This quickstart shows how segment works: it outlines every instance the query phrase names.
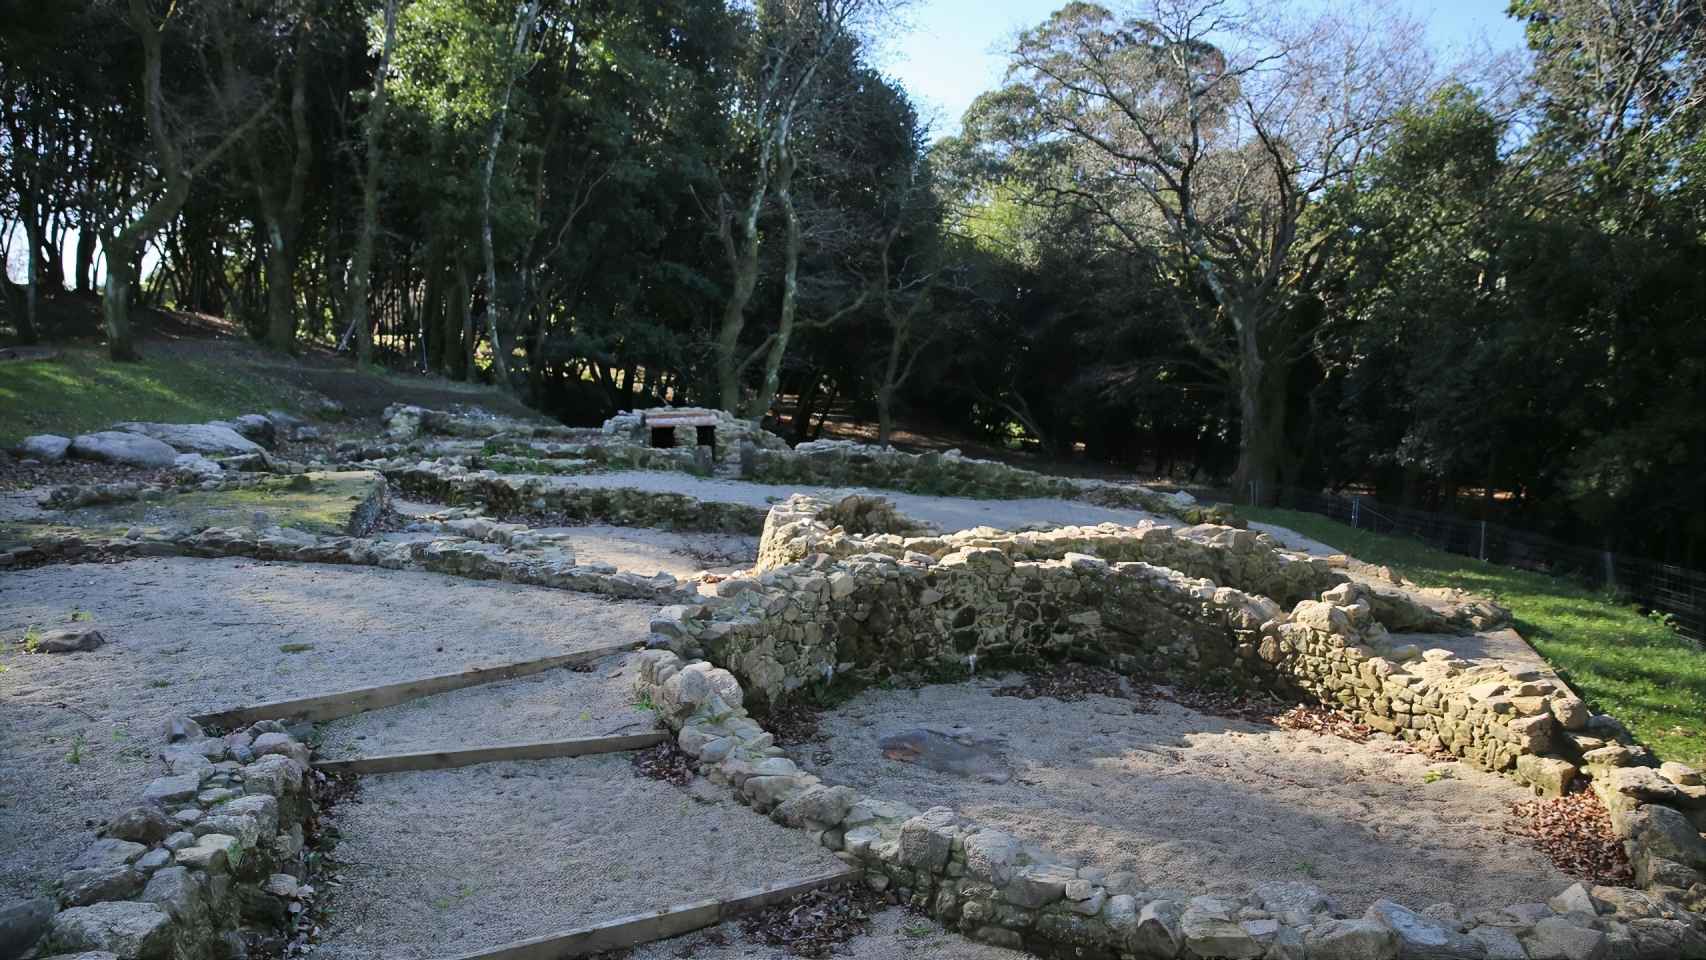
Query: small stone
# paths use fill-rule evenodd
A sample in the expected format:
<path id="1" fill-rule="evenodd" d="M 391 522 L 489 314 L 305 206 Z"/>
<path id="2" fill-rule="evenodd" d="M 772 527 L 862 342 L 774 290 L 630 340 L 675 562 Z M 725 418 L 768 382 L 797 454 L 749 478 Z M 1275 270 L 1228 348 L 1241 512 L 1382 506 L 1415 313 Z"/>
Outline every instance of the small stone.
<path id="1" fill-rule="evenodd" d="M 97 840 L 85 849 L 68 867 L 72 870 L 129 865 L 137 860 L 147 851 L 147 847 L 138 843 L 110 838 Z"/>
<path id="2" fill-rule="evenodd" d="M 175 852 L 194 844 L 196 840 L 194 834 L 184 831 L 179 831 L 168 836 L 163 842 L 164 847 L 168 850 Z"/>
<path id="3" fill-rule="evenodd" d="M 299 899 L 302 895 L 302 886 L 296 878 L 288 874 L 272 874 L 265 882 L 262 888 L 265 892 L 274 896 L 292 899 Z"/>
<path id="4" fill-rule="evenodd" d="M 1522 939 L 1531 956 L 1561 960 L 1604 960 L 1608 953 L 1608 942 L 1605 934 L 1592 928 L 1578 925 L 1563 917 L 1547 917 L 1538 921 Z"/>
<path id="5" fill-rule="evenodd" d="M 156 844 L 172 831 L 172 824 L 161 811 L 153 807 L 135 807 L 116 816 L 109 822 L 104 831 L 106 837 L 146 844 Z"/>
<path id="6" fill-rule="evenodd" d="M 177 743 L 183 741 L 202 740 L 205 735 L 200 725 L 194 720 L 188 717 L 178 716 L 167 721 L 166 728 L 167 743 Z"/>
<path id="7" fill-rule="evenodd" d="M 197 773 L 186 773 L 179 775 L 156 778 L 145 787 L 142 798 L 146 801 L 163 804 L 173 804 L 194 799 L 199 789 L 202 777 Z"/>
<path id="8" fill-rule="evenodd" d="M 1305 937 L 1306 954 L 1313 960 L 1395 960 L 1398 956 L 1398 935 L 1381 922 L 1364 918 L 1351 920 L 1330 920 L 1313 927 Z"/>
<path id="9" fill-rule="evenodd" d="M 1017 906 L 1035 909 L 1063 899 L 1066 884 L 1076 878 L 1073 868 L 1052 864 L 1037 864 L 1019 868 L 1001 892 L 1003 899 Z"/>
<path id="10" fill-rule="evenodd" d="M 1700 772 L 1691 766 L 1675 761 L 1666 761 L 1659 766 L 1659 774 L 1671 782 L 1680 786 L 1702 786 L 1702 776 Z"/>
<path id="11" fill-rule="evenodd" d="M 1528 955 L 1517 935 L 1509 928 L 1497 926 L 1480 926 L 1469 930 L 1469 936 L 1480 942 L 1485 952 L 1487 960 L 1529 960 Z"/>
<path id="12" fill-rule="evenodd" d="M 57 654 L 92 651 L 104 645 L 107 641 L 103 634 L 96 628 L 84 626 L 75 626 L 53 630 L 36 635 L 33 639 L 24 641 L 39 653 Z"/>
<path id="13" fill-rule="evenodd" d="M 103 901 L 129 899 L 143 888 L 145 877 L 141 871 L 128 866 L 105 866 L 67 871 L 60 880 L 61 902 L 67 906 L 82 906 Z"/>
<path id="14" fill-rule="evenodd" d="M 1549 900 L 1548 905 L 1559 914 L 1579 913 L 1594 916 L 1599 913 L 1599 907 L 1586 885 L 1579 882 L 1572 885 Z"/>
<path id="15" fill-rule="evenodd" d="M 171 920 L 166 911 L 156 904 L 137 901 L 110 901 L 63 910 L 52 919 L 48 936 L 51 943 L 61 951 L 107 951 L 122 957 L 162 957 L 169 945 Z"/>
<path id="16" fill-rule="evenodd" d="M 157 848 L 150 851 L 138 860 L 135 866 L 145 872 L 151 872 L 172 863 L 172 852 L 161 848 Z"/>
<path id="17" fill-rule="evenodd" d="M 1378 921 L 1391 928 L 1398 938 L 1400 957 L 1410 960 L 1454 960 L 1478 957 L 1484 948 L 1478 942 L 1438 922 L 1408 909 L 1388 899 L 1380 899 L 1368 908 L 1364 918 Z"/>
<path id="18" fill-rule="evenodd" d="M 1180 920 L 1180 927 L 1188 950 L 1200 956 L 1238 960 L 1260 957 L 1266 950 L 1233 918 L 1234 906 L 1228 902 L 1210 897 L 1196 897 L 1190 901 Z"/>
<path id="19" fill-rule="evenodd" d="M 45 463 L 56 463 L 64 460 L 72 442 L 69 438 L 48 434 L 27 436 L 15 450 L 21 458 L 32 458 Z"/>
<path id="20" fill-rule="evenodd" d="M 37 898 L 0 905 L 0 957 L 10 958 L 22 956 L 39 940 L 48 927 L 56 911 L 55 902 L 47 898 Z"/>

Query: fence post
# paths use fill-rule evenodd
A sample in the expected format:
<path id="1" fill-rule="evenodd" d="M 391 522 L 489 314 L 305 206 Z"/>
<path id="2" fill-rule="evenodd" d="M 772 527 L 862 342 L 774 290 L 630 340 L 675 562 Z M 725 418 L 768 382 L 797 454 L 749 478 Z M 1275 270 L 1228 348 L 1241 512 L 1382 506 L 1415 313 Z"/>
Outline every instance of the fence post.
<path id="1" fill-rule="evenodd" d="M 1486 537 L 1487 525 L 1485 519 L 1480 522 L 1480 558 L 1484 563 L 1487 559 L 1486 546 Z"/>
<path id="2" fill-rule="evenodd" d="M 1353 495 L 1352 499 L 1351 514 L 1351 524 L 1354 529 L 1358 527 L 1360 508 L 1360 496 Z"/>

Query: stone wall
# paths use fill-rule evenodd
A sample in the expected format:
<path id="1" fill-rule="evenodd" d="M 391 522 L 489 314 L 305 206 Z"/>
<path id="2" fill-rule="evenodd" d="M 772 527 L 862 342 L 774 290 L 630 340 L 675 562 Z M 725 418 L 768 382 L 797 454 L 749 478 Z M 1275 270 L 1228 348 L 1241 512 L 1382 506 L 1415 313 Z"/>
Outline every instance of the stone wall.
<path id="1" fill-rule="evenodd" d="M 1393 646 L 1360 584 L 1343 583 L 1286 611 L 1266 597 L 1141 561 L 1114 562 L 1074 551 L 1046 560 L 1019 560 L 995 546 L 961 546 L 939 558 L 915 552 L 901 559 L 873 552 L 838 560 L 824 554 L 750 578 L 724 580 L 719 597 L 664 610 L 652 629 L 682 655 L 702 655 L 733 672 L 758 702 L 772 703 L 837 680 L 859 683 L 906 672 L 948 677 L 1069 660 L 1091 663 L 1150 680 L 1277 692 L 1341 705 L 1364 723 L 1492 770 L 1513 770 L 1522 755 L 1547 756 L 1568 746 L 1561 734 L 1589 723 L 1581 701 L 1537 676 L 1509 674 L 1501 664 L 1472 664 L 1443 652 Z"/>
<path id="2" fill-rule="evenodd" d="M 248 955 L 246 941 L 282 942 L 281 930 L 312 891 L 300 884 L 306 872 L 304 828 L 312 815 L 315 780 L 308 767 L 309 750 L 276 722 L 266 721 L 225 736 L 208 736 L 191 720 L 173 721 L 161 757 L 169 773 L 139 786 L 138 803 L 114 816 L 58 882 L 55 900 L 42 903 L 39 956 L 62 953 L 150 960 L 203 960 Z"/>
<path id="3" fill-rule="evenodd" d="M 412 464 L 385 464 L 380 469 L 405 494 L 452 505 L 478 504 L 502 518 L 531 513 L 553 513 L 569 521 L 606 522 L 628 526 L 650 526 L 695 531 L 759 534 L 762 530 L 766 512 L 756 507 L 696 499 L 687 495 L 622 488 L 580 487 L 553 483 L 547 478 L 506 476 L 490 471 L 471 471 L 454 464 L 425 461 Z"/>
<path id="4" fill-rule="evenodd" d="M 103 536 L 73 529 L 57 528 L 34 535 L 28 545 L 0 551 L 0 568 L 50 562 L 168 556 L 239 556 L 278 561 L 348 564 L 428 571 L 473 579 L 498 580 L 665 603 L 684 603 L 698 598 L 697 588 L 661 571 L 649 577 L 619 570 L 608 564 L 577 564 L 568 538 L 541 533 L 520 524 L 502 523 L 461 510 L 450 510 L 436 517 L 416 519 L 409 528 L 422 539 L 318 536 L 290 528 L 133 529 L 117 536 Z"/>
<path id="5" fill-rule="evenodd" d="M 1257 882 L 1243 898 L 1108 889 L 1103 871 L 1083 867 L 942 807 L 921 811 L 904 803 L 872 797 L 802 772 L 747 713 L 742 686 L 730 672 L 656 649 L 643 654 L 637 686 L 707 777 L 732 788 L 738 798 L 782 824 L 809 831 L 817 841 L 863 873 L 864 881 L 978 940 L 1065 958 L 1273 958 L 1277 960 L 1492 960 L 1560 958 L 1651 960 L 1706 957 L 1706 921 L 1665 898 L 1625 889 L 1577 884 L 1546 904 L 1525 904 L 1463 916 L 1426 915 L 1389 900 L 1378 900 L 1362 917 L 1346 917 L 1317 887 L 1296 881 Z M 1328 645 L 1337 634 L 1298 624 Z"/>
<path id="6" fill-rule="evenodd" d="M 1177 529 L 1153 524 L 1078 526 L 1012 533 L 985 527 L 941 536 L 919 535 L 913 525 L 883 501 L 853 496 L 837 503 L 798 494 L 771 509 L 766 518 L 760 545 L 757 570 L 770 570 L 820 553 L 838 559 L 873 553 L 938 561 L 957 551 L 970 548 L 995 549 L 1016 560 L 1060 559 L 1070 553 L 1089 553 L 1111 562 L 1134 561 L 1156 564 L 1290 604 L 1312 598 L 1348 578 L 1325 559 L 1283 551 L 1267 535 L 1223 526 L 1206 525 Z"/>
<path id="7" fill-rule="evenodd" d="M 966 457 L 955 450 L 938 453 L 913 454 L 886 447 L 834 440 L 820 440 L 801 444 L 791 449 L 756 451 L 744 479 L 781 484 L 854 485 L 916 493 L 990 499 L 1041 498 L 1078 499 L 1112 508 L 1139 509 L 1191 523 L 1242 524 L 1227 505 L 1202 505 L 1187 495 L 1162 495 L 1141 486 L 1051 476 L 997 462 Z"/>

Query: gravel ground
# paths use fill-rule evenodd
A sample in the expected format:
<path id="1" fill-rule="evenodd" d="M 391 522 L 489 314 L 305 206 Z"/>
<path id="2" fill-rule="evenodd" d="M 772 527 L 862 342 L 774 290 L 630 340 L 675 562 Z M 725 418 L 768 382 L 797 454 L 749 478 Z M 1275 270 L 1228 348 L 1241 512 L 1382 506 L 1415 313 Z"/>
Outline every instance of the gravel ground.
<path id="1" fill-rule="evenodd" d="M 880 496 L 893 501 L 904 515 L 953 531 L 985 525 L 1009 529 L 1040 522 L 1059 525 L 1110 522 L 1132 524 L 1145 519 L 1174 525 L 1178 523 L 1140 510 L 1105 508 L 1082 502 L 1048 499 L 988 500 L 921 495 L 853 487 L 787 486 L 702 478 L 683 473 L 635 471 L 616 472 L 549 478 L 551 482 L 566 486 L 607 488 L 616 487 L 685 494 L 707 501 L 738 503 L 764 508 L 797 492 L 833 499 L 855 493 Z"/>
<path id="2" fill-rule="evenodd" d="M 825 779 L 926 808 L 938 804 L 1109 872 L 1138 889 L 1177 888 L 1189 894 L 1241 894 L 1263 879 L 1300 879 L 1317 883 L 1353 914 L 1384 896 L 1416 909 L 1447 901 L 1469 909 L 1546 899 L 1570 883 L 1536 849 L 1502 834 L 1509 804 L 1529 796 L 1511 781 L 1453 763 L 1442 778 L 1428 784 L 1430 761 L 1389 739 L 1361 743 L 1212 717 L 1161 700 L 1149 703 L 1155 713 L 1135 714 L 1131 700 L 1094 696 L 1080 702 L 991 696 L 999 682 L 993 680 L 912 690 L 868 691 L 820 718 L 826 741 L 804 745 L 797 760 Z M 883 758 L 879 739 L 925 726 L 994 740 L 1015 774 L 1005 785 L 975 782 Z M 812 759 L 825 748 L 832 758 L 824 764 Z"/>
<path id="3" fill-rule="evenodd" d="M 58 565 L 0 575 L 0 851 L 0 901 L 32 893 L 41 882 L 54 879 L 90 839 L 101 820 L 119 810 L 161 766 L 151 759 L 160 747 L 163 722 L 172 716 L 456 671 L 474 665 L 527 660 L 645 637 L 654 605 L 610 602 L 588 595 L 432 574 L 337 565 L 262 563 L 248 560 L 170 558 L 107 564 Z M 89 653 L 29 655 L 16 642 L 30 625 L 65 625 L 79 609 L 106 635 L 109 645 Z"/>
<path id="4" fill-rule="evenodd" d="M 321 725 L 317 756 L 328 759 L 562 739 L 642 733 L 651 729 L 656 715 L 634 706 L 632 684 L 639 668 L 632 655 L 621 655 L 596 662 L 589 673 L 563 669 L 426 697 Z"/>
<path id="5" fill-rule="evenodd" d="M 489 765 L 448 770 L 363 778 L 358 802 L 333 809 L 342 840 L 334 852 L 336 887 L 318 956 L 330 960 L 395 960 L 456 955 L 787 879 L 799 879 L 839 867 L 839 862 L 802 832 L 781 827 L 731 800 L 723 789 L 686 790 L 636 775 L 626 755 Z"/>
<path id="6" fill-rule="evenodd" d="M 591 524 L 582 526 L 541 528 L 542 532 L 568 535 L 578 563 L 608 563 L 623 571 L 649 576 L 661 570 L 686 581 L 706 572 L 724 574 L 751 567 L 757 561 L 758 537 L 730 534 L 678 532 L 657 529 Z"/>
<path id="7" fill-rule="evenodd" d="M 873 915 L 868 932 L 838 946 L 833 955 L 840 960 L 1031 960 L 1031 954 L 971 941 L 946 929 L 933 920 L 898 908 L 890 908 Z M 738 920 L 676 938 L 647 944 L 635 949 L 627 960 L 736 960 L 741 957 L 756 960 L 795 960 L 795 956 L 786 949 L 748 940 Z"/>

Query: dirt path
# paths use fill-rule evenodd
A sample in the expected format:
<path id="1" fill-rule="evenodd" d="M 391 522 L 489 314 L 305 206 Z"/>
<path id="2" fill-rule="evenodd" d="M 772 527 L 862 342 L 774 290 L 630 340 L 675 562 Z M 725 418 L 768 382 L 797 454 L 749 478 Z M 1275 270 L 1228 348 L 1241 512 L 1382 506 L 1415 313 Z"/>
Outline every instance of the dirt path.
<path id="1" fill-rule="evenodd" d="M 0 758 L 0 899 L 31 894 L 41 882 L 56 878 L 93 834 L 93 828 L 137 794 L 148 778 L 166 772 L 154 758 L 168 717 L 461 670 L 471 665 L 513 662 L 645 638 L 653 605 L 610 602 L 584 594 L 365 567 L 177 558 L 47 567 L 0 575 Z M 30 625 L 68 624 L 78 610 L 87 613 L 110 641 L 98 651 L 70 654 L 28 654 L 16 642 Z"/>
<path id="2" fill-rule="evenodd" d="M 365 777 L 357 801 L 334 809 L 342 839 L 333 856 L 338 886 L 317 956 L 335 960 L 401 960 L 449 956 L 787 879 L 800 879 L 837 868 L 841 863 L 803 832 L 779 827 L 715 789 L 684 789 L 636 775 L 626 755 L 488 765 L 446 771 Z"/>
<path id="3" fill-rule="evenodd" d="M 1529 795 L 1512 781 L 1453 764 L 1436 780 L 1427 759 L 1388 739 L 1364 744 L 1207 716 L 1166 701 L 1152 701 L 1153 713 L 1134 714 L 1132 700 L 1095 696 L 1081 702 L 991 696 L 998 683 L 992 680 L 911 690 L 870 690 L 820 718 L 826 741 L 796 749 L 797 759 L 824 779 L 924 807 L 946 805 L 973 819 L 1110 872 L 1112 886 L 1242 895 L 1258 880 L 1306 880 L 1317 884 L 1353 914 L 1384 895 L 1416 909 L 1447 901 L 1469 909 L 1543 900 L 1571 882 L 1535 850 L 1502 834 L 1508 805 Z M 884 758 L 880 739 L 925 726 L 989 742 L 1012 773 L 1006 783 L 979 782 Z M 813 761 L 818 750 L 828 750 L 828 762 Z"/>

